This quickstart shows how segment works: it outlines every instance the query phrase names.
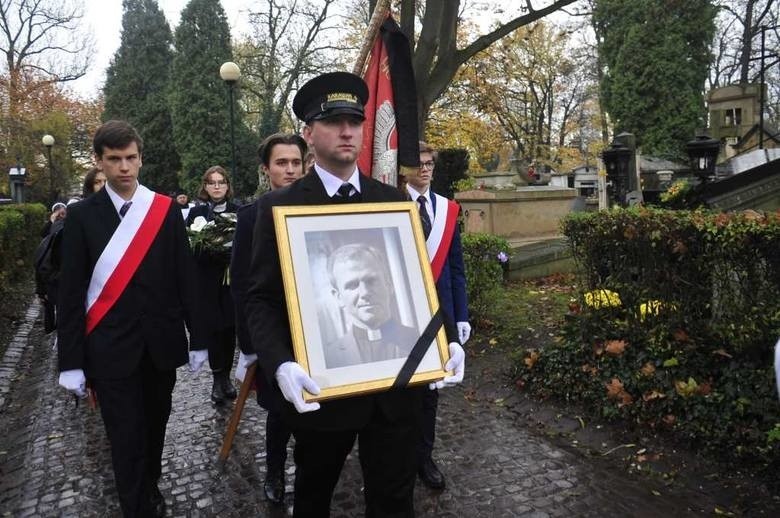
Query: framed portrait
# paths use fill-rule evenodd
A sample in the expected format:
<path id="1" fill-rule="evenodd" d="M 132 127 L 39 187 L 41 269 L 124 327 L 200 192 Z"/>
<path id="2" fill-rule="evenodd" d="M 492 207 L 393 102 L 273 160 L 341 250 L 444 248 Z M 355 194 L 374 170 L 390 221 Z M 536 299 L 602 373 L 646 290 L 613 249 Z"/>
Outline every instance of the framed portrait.
<path id="1" fill-rule="evenodd" d="M 385 390 L 392 386 L 413 348 L 421 337 L 439 307 L 438 299 L 416 206 L 413 202 L 274 207 L 273 211 L 295 359 L 319 385 L 321 392 L 317 397 L 304 391 L 305 401 L 318 401 Z M 425 383 L 441 379 L 448 373 L 443 368 L 450 355 L 444 328 L 439 328 L 411 378 L 409 384 Z"/>

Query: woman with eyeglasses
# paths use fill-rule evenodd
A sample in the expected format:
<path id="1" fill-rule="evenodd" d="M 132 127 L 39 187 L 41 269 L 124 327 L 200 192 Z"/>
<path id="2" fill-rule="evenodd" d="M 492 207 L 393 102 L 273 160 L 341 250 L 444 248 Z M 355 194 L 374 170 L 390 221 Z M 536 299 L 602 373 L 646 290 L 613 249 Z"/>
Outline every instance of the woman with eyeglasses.
<path id="1" fill-rule="evenodd" d="M 225 273 L 229 263 L 229 256 L 217 256 L 200 251 L 195 253 L 199 299 L 199 314 L 203 320 L 200 331 L 204 333 L 202 341 L 208 344 L 209 362 L 213 376 L 211 399 L 216 405 L 222 405 L 225 401 L 236 397 L 236 391 L 230 380 L 230 371 L 233 363 L 236 339 L 234 308 L 230 290 Z M 237 212 L 238 205 L 231 201 L 232 193 L 229 176 L 222 166 L 211 166 L 204 174 L 197 197 L 205 203 L 190 209 L 186 222 L 188 228 L 199 215 L 211 222 L 220 214 Z"/>

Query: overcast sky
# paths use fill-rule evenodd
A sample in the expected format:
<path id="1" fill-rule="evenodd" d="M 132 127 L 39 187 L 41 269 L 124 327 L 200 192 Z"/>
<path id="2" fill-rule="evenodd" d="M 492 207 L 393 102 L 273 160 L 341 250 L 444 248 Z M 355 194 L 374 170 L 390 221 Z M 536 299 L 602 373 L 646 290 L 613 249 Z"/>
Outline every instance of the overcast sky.
<path id="1" fill-rule="evenodd" d="M 93 33 L 96 43 L 96 49 L 90 68 L 85 76 L 70 84 L 71 88 L 80 95 L 86 97 L 94 97 L 100 90 L 105 79 L 105 71 L 110 61 L 120 44 L 121 32 L 122 0 L 84 0 L 85 12 L 85 26 Z M 243 21 L 249 5 L 253 4 L 252 0 L 221 0 L 222 5 L 225 10 L 234 38 L 247 32 L 247 27 Z M 158 0 L 158 4 L 165 14 L 172 31 L 179 22 L 180 12 L 189 0 Z"/>

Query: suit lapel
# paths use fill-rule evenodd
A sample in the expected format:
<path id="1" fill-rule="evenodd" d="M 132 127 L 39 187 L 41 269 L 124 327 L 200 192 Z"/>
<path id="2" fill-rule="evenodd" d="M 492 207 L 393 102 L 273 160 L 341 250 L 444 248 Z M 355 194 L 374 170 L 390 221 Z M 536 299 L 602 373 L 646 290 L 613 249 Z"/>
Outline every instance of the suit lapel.
<path id="1" fill-rule="evenodd" d="M 313 168 L 310 172 L 300 180 L 303 193 L 304 203 L 318 205 L 331 203 L 331 199 L 327 194 L 321 180 Z"/>
<path id="2" fill-rule="evenodd" d="M 362 202 L 371 202 L 380 201 L 377 192 L 377 184 L 369 179 L 370 178 L 361 173 L 359 176 L 359 179 L 361 188 Z"/>
<path id="3" fill-rule="evenodd" d="M 90 198 L 96 207 L 97 215 L 96 221 L 100 229 L 100 240 L 103 246 L 107 244 L 120 222 L 119 216 L 105 188 L 100 191 Z"/>

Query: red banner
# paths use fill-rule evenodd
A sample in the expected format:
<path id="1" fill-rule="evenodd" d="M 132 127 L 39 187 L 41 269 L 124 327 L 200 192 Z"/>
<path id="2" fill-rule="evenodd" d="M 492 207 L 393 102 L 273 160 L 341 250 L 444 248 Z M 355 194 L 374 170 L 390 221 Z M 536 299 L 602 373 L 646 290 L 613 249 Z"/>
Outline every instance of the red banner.
<path id="1" fill-rule="evenodd" d="M 381 28 L 372 49 L 364 77 L 369 89 L 369 97 L 365 109 L 366 120 L 364 125 L 362 149 L 358 159 L 358 166 L 363 173 L 387 184 L 398 186 L 399 155 L 401 166 L 416 167 L 419 161 L 416 90 L 408 41 L 392 17 L 388 16 Z"/>

